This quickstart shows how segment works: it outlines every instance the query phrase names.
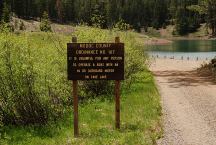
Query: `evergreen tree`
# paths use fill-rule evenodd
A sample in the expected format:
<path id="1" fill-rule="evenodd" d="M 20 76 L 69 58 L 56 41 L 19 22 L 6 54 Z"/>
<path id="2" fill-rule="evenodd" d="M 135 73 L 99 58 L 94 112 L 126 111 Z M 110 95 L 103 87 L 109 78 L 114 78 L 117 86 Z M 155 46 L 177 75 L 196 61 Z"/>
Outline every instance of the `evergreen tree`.
<path id="1" fill-rule="evenodd" d="M 42 20 L 40 24 L 40 30 L 46 32 L 51 32 L 52 31 L 51 26 L 51 25 L 48 14 L 45 10 L 42 17 Z"/>
<path id="2" fill-rule="evenodd" d="M 167 25 L 169 21 L 176 26 L 176 30 L 181 34 L 195 31 L 199 28 L 201 22 L 206 22 L 212 30 L 213 35 L 216 35 L 215 20 L 216 10 L 215 6 L 216 4 L 216 0 L 4 0 L 7 4 L 6 8 L 5 8 L 3 13 L 3 0 L 0 1 L 0 17 L 8 22 L 7 13 L 11 11 L 21 18 L 30 19 L 34 19 L 40 17 L 46 10 L 51 19 L 59 22 L 63 22 L 84 23 L 90 25 L 96 25 L 102 28 L 106 28 L 115 26 L 115 24 L 121 20 L 128 24 L 137 30 L 144 27 L 147 32 L 148 27 L 153 27 L 158 29 L 162 27 Z"/>
<path id="3" fill-rule="evenodd" d="M 9 23 L 11 18 L 9 7 L 7 3 L 5 1 L 3 5 L 2 16 L 1 21 L 5 23 Z"/>
<path id="4" fill-rule="evenodd" d="M 10 24 L 11 17 L 10 13 L 9 6 L 6 2 L 4 2 L 2 11 L 2 15 L 0 23 L 0 32 L 10 32 L 14 30 L 12 26 Z"/>
<path id="5" fill-rule="evenodd" d="M 215 36 L 216 36 L 216 0 L 209 0 L 208 3 L 207 17 L 207 21 L 209 26 L 212 30 L 212 35 Z"/>
<path id="6" fill-rule="evenodd" d="M 157 28 L 157 29 L 162 27 L 166 22 L 168 10 L 167 6 L 167 2 L 164 0 L 156 0 L 155 4 L 154 5 L 153 13 L 152 22 L 153 27 Z"/>
<path id="7" fill-rule="evenodd" d="M 101 1 L 103 2 L 98 2 L 93 9 L 91 17 L 91 24 L 96 27 L 101 28 L 106 28 L 106 23 L 107 25 L 106 20 L 106 13 L 105 9 L 106 10 L 105 6 L 105 2 Z"/>
<path id="8" fill-rule="evenodd" d="M 188 20 L 186 16 L 186 9 L 183 7 L 179 7 L 181 8 L 178 8 L 176 15 L 176 30 L 178 34 L 183 35 L 187 33 L 188 31 Z"/>
<path id="9" fill-rule="evenodd" d="M 3 0 L 0 0 L 0 20 L 2 16 L 3 4 Z"/>
<path id="10" fill-rule="evenodd" d="M 167 18 L 171 19 L 171 24 L 174 25 L 174 21 L 176 17 L 176 12 L 178 5 L 176 0 L 172 0 L 170 1 L 169 12 L 169 17 Z"/>

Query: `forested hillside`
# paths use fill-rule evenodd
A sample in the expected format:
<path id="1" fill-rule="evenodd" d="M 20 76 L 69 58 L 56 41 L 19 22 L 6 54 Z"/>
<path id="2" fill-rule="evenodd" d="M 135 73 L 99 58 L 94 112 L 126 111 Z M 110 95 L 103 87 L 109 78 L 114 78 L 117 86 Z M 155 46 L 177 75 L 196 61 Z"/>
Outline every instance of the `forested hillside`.
<path id="1" fill-rule="evenodd" d="M 120 22 L 124 22 L 131 25 L 127 27 L 130 29 L 132 28 L 138 30 L 145 28 L 146 32 L 148 27 L 160 28 L 170 24 L 176 24 L 176 33 L 180 34 L 186 34 L 195 31 L 199 28 L 201 23 L 207 23 L 207 27 L 208 27 L 212 30 L 212 34 L 216 36 L 216 0 L 18 0 L 0 0 L 0 10 L 2 15 L 3 6 L 3 2 L 13 14 L 21 18 L 29 19 L 33 19 L 40 18 L 45 10 L 47 12 L 52 20 L 62 23 L 71 22 L 76 24 L 79 23 L 83 23 L 87 24 L 91 26 L 94 25 L 98 27 L 104 28 L 108 28 L 113 27 L 116 23 Z"/>

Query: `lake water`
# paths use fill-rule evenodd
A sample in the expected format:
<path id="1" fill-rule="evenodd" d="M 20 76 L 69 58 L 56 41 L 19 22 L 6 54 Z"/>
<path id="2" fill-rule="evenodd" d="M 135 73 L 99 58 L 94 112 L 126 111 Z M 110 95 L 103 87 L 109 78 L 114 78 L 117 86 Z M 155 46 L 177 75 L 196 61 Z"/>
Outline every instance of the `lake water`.
<path id="1" fill-rule="evenodd" d="M 191 59 L 203 59 L 201 60 L 210 59 L 216 57 L 216 40 L 174 40 L 173 43 L 165 45 L 147 45 L 146 48 L 147 49 L 150 56 L 163 58 L 167 57 L 168 58 L 174 57 L 176 59 L 182 59 L 182 57 L 185 59 L 189 57 Z"/>

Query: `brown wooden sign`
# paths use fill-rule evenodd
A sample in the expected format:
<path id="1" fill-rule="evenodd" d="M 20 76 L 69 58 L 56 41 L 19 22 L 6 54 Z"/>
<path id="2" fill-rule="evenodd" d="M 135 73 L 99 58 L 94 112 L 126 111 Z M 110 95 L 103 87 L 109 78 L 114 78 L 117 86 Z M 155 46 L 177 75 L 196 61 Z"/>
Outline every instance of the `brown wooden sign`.
<path id="1" fill-rule="evenodd" d="M 77 137 L 79 136 L 78 109 L 78 80 L 115 80 L 115 127 L 120 130 L 120 80 L 124 80 L 124 44 L 120 42 L 120 38 L 118 37 L 115 38 L 115 43 L 77 43 L 77 37 L 72 37 L 72 43 L 68 43 L 67 55 L 68 63 L 68 79 L 73 81 L 73 97 L 74 125 L 74 136 Z"/>
<path id="2" fill-rule="evenodd" d="M 68 43 L 67 45 L 68 72 L 68 79 L 71 80 L 124 80 L 124 44 L 122 43 Z"/>

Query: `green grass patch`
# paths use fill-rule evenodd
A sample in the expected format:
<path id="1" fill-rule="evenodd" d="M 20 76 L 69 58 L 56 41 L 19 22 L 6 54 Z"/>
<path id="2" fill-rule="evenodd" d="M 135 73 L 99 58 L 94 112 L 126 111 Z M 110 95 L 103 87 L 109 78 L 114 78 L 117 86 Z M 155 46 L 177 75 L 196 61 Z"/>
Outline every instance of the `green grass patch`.
<path id="1" fill-rule="evenodd" d="M 11 126 L 5 127 L 5 139 L 0 142 L 1 144 L 5 145 L 9 144 L 24 145 L 35 145 L 39 144 L 44 145 L 56 145 L 63 144 L 90 145 L 113 144 L 126 145 L 124 144 L 132 145 L 136 144 L 149 145 L 154 144 L 157 139 L 161 137 L 162 132 L 161 129 L 160 118 L 161 114 L 160 99 L 157 89 L 156 89 L 152 75 L 150 72 L 146 71 L 146 72 L 139 75 L 140 80 L 133 84 L 130 91 L 126 91 L 122 93 L 121 104 L 121 130 L 116 130 L 114 126 L 114 101 L 109 101 L 93 100 L 90 102 L 79 105 L 79 116 L 80 138 L 73 138 L 73 115 L 70 110 L 68 114 L 63 121 L 58 124 L 48 126 L 44 127 L 17 127 Z"/>

